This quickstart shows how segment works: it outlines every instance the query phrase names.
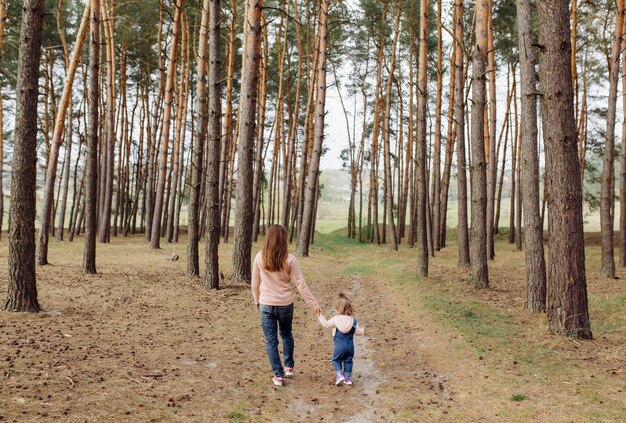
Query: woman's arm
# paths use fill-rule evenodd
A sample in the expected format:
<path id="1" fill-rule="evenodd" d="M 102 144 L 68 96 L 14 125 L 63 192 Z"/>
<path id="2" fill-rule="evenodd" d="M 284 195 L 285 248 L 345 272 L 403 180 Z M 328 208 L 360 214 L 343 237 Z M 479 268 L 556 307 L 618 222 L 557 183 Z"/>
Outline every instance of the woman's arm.
<path id="1" fill-rule="evenodd" d="M 261 264 L 259 260 L 260 256 L 258 253 L 254 260 L 252 268 L 251 289 L 254 302 L 257 308 L 259 304 L 260 290 L 260 268 Z"/>
<path id="2" fill-rule="evenodd" d="M 306 303 L 316 311 L 321 310 L 319 304 L 311 292 L 306 283 L 299 264 L 295 258 L 293 257 L 290 264 L 290 274 L 292 281 L 294 281 L 299 292 L 302 297 Z"/>

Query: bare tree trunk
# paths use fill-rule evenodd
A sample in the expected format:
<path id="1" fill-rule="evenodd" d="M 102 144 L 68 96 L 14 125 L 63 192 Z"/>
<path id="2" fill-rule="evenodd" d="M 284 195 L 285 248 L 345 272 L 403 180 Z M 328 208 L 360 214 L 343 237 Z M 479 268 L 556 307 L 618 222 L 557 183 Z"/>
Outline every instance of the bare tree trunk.
<path id="1" fill-rule="evenodd" d="M 84 14 L 80 25 L 74 49 L 72 53 L 72 58 L 67 68 L 67 74 L 60 103 L 56 115 L 50 154 L 47 164 L 46 177 L 41 215 L 42 216 L 39 234 L 37 257 L 37 262 L 40 266 L 48 264 L 48 247 L 49 229 L 52 224 L 51 219 L 53 215 L 52 211 L 54 194 L 54 185 L 56 177 L 58 163 L 59 149 L 62 144 L 68 106 L 71 102 L 71 98 L 74 79 L 79 61 L 82 53 L 82 46 L 86 37 L 89 12 L 89 1 L 85 7 Z M 71 124 L 71 113 L 70 115 L 70 126 Z"/>
<path id="2" fill-rule="evenodd" d="M 4 135 L 3 112 L 2 85 L 0 82 L 0 239 L 2 239 L 2 231 L 4 215 L 4 190 L 3 186 L 4 162 L 3 157 L 4 151 Z M 6 17 L 6 0 L 0 0 L 0 61 L 2 58 L 4 32 Z"/>
<path id="3" fill-rule="evenodd" d="M 400 28 L 400 20 L 402 11 L 401 2 L 398 2 L 397 9 L 394 33 L 391 49 L 391 55 L 386 87 L 386 94 L 383 126 L 382 130 L 383 134 L 384 158 L 384 186 L 387 214 L 390 226 L 391 234 L 390 250 L 394 251 L 398 251 L 398 244 L 396 228 L 393 213 L 394 212 L 393 185 L 391 165 L 390 130 L 392 90 L 392 85 L 395 71 L 396 53 L 396 49 Z"/>
<path id="4" fill-rule="evenodd" d="M 166 225 L 167 229 L 167 243 L 174 242 L 174 229 L 176 218 L 176 208 L 179 191 L 179 182 L 180 170 L 185 166 L 181 160 L 184 150 L 184 144 L 181 145 L 184 131 L 185 133 L 187 94 L 187 58 L 186 54 L 189 42 L 188 37 L 189 27 L 187 18 L 183 17 L 184 25 L 182 32 L 181 49 L 181 69 L 179 75 L 178 92 L 176 98 L 176 129 L 173 147 L 171 193 L 169 200 L 164 206 L 169 208 L 168 216 Z"/>
<path id="5" fill-rule="evenodd" d="M 264 155 L 263 150 L 265 130 L 265 117 L 267 101 L 267 86 L 269 54 L 269 45 L 267 31 L 263 31 L 262 50 L 263 52 L 260 61 L 259 89 L 258 112 L 258 126 L 256 138 L 254 175 L 253 180 L 253 203 L 254 209 L 253 232 L 253 238 L 256 243 L 260 231 L 261 209 L 263 190 Z M 262 24 L 265 25 L 266 21 L 266 15 L 262 11 Z"/>
<path id="6" fill-rule="evenodd" d="M 320 0 L 320 6 L 318 36 L 319 37 L 318 44 L 319 52 L 317 78 L 315 82 L 317 87 L 317 104 L 315 110 L 316 115 L 314 131 L 313 149 L 308 174 L 308 181 L 305 195 L 302 224 L 299 232 L 297 248 L 298 255 L 303 256 L 308 256 L 310 239 L 313 223 L 319 172 L 319 165 L 322 151 L 322 147 L 324 135 L 324 126 L 326 91 L 326 65 L 328 34 L 328 16 L 329 4 L 328 0 Z"/>
<path id="7" fill-rule="evenodd" d="M 100 0 L 91 0 L 90 21 L 89 60 L 89 121 L 87 131 L 87 144 L 84 177 L 86 181 L 86 188 L 84 204 L 85 224 L 85 242 L 82 269 L 83 273 L 96 274 L 96 249 L 98 198 L 97 192 L 98 178 L 98 156 L 99 112 L 98 107 L 99 103 L 100 43 Z M 78 228 L 80 229 L 80 222 Z"/>
<path id="8" fill-rule="evenodd" d="M 106 151 L 104 165 L 104 185 L 100 188 L 104 190 L 103 204 L 100 204 L 101 214 L 99 222 L 99 230 L 98 234 L 99 242 L 106 243 L 110 241 L 111 217 L 114 177 L 116 130 L 115 126 L 116 108 L 115 102 L 116 98 L 116 73 L 114 39 L 114 13 L 111 5 L 108 5 L 106 1 L 101 2 L 102 14 L 107 18 L 103 23 L 106 43 L 107 75 L 106 126 Z"/>
<path id="9" fill-rule="evenodd" d="M 444 248 L 446 244 L 447 218 L 448 206 L 448 197 L 455 140 L 455 124 L 454 120 L 455 92 L 454 88 L 456 75 L 456 68 L 455 64 L 456 56 L 457 43 L 453 41 L 450 62 L 450 82 L 448 112 L 448 122 L 446 146 L 446 152 L 444 166 L 444 171 L 441 183 L 440 204 L 441 210 L 439 214 L 440 221 L 436 224 L 439 230 L 439 234 L 436 234 L 440 248 Z M 455 31 L 457 7 L 453 7 L 453 34 Z"/>
<path id="10" fill-rule="evenodd" d="M 20 37 L 16 89 L 16 116 L 12 171 L 8 265 L 9 269 L 7 297 L 4 307 L 6 311 L 38 312 L 40 308 L 37 297 L 35 262 L 35 229 L 34 225 L 36 205 L 35 189 L 36 179 L 37 126 L 32 123 L 37 121 L 38 85 L 41 53 L 44 12 L 44 2 L 32 0 L 25 0 L 23 5 Z"/>
<path id="11" fill-rule="evenodd" d="M 235 225 L 233 252 L 233 279 L 249 283 L 251 279 L 251 262 L 252 230 L 254 213 L 252 205 L 253 171 L 253 153 L 256 129 L 256 116 L 258 89 L 261 36 L 261 17 L 263 5 L 263 0 L 247 0 L 246 16 L 244 20 L 244 30 L 245 34 L 244 47 L 245 56 L 243 61 L 242 70 L 243 79 L 241 84 L 239 129 L 238 156 L 237 171 Z"/>
<path id="12" fill-rule="evenodd" d="M 463 25 L 464 13 L 463 0 L 455 0 L 456 14 L 456 20 L 455 37 L 457 42 L 455 64 L 456 69 L 455 72 L 456 79 L 455 84 L 455 113 L 457 148 L 457 172 L 458 194 L 458 211 L 459 267 L 466 267 L 470 265 L 469 249 L 467 199 L 466 163 L 465 146 L 465 117 L 464 94 L 464 52 L 462 43 L 464 32 Z"/>
<path id="13" fill-rule="evenodd" d="M 621 147 L 620 185 L 620 267 L 626 267 L 626 95 L 622 94 L 622 107 L 623 111 L 622 122 Z M 622 93 L 626 93 L 626 66 L 622 65 L 622 73 L 621 77 L 622 81 Z M 626 36 L 622 36 L 622 63 L 626 65 Z M 624 21 L 624 28 L 623 33 L 626 32 L 626 18 Z"/>
<path id="14" fill-rule="evenodd" d="M 583 339 L 592 339 L 589 317 L 586 285 L 581 186 L 570 182 L 579 180 L 580 172 L 577 154 L 577 142 L 571 76 L 571 46 L 568 1 L 537 2 L 540 42 L 543 48 L 540 52 L 540 61 L 542 96 L 542 119 L 546 158 L 546 176 L 548 180 L 548 213 L 550 233 L 547 299 L 548 320 L 551 331 Z"/>
<path id="15" fill-rule="evenodd" d="M 615 147 L 615 129 L 617 94 L 618 88 L 620 59 L 624 14 L 624 0 L 617 0 L 617 11 L 614 38 L 609 67 L 609 90 L 606 137 L 604 150 L 600 209 L 602 244 L 602 255 L 600 275 L 606 278 L 615 279 L 615 265 L 613 239 L 614 233 L 614 215 L 612 211 L 614 204 L 614 191 L 613 187 L 614 175 Z"/>
<path id="16" fill-rule="evenodd" d="M 205 288 L 219 289 L 219 274 L 218 251 L 220 232 L 219 187 L 219 155 L 221 128 L 220 123 L 221 111 L 220 64 L 220 0 L 209 0 L 209 42 L 208 91 L 209 105 L 208 128 L 208 155 L 206 193 L 208 206 L 207 213 L 206 252 L 205 263 L 206 267 L 205 280 Z"/>
<path id="17" fill-rule="evenodd" d="M 198 41 L 196 91 L 195 119 L 198 123 L 197 132 L 193 135 L 195 139 L 193 143 L 192 153 L 191 179 L 188 212 L 187 276 L 194 277 L 199 275 L 199 262 L 198 243 L 200 238 L 199 223 L 200 190 L 202 184 L 204 148 L 206 139 L 208 124 L 206 91 L 207 81 L 206 75 L 207 61 L 207 43 L 209 35 L 210 0 L 203 0 L 201 23 Z"/>
<path id="18" fill-rule="evenodd" d="M 381 19 L 378 58 L 377 61 L 377 70 L 373 117 L 374 120 L 371 146 L 370 171 L 370 187 L 371 197 L 370 206 L 372 207 L 373 233 L 373 242 L 377 244 L 381 243 L 381 237 L 378 219 L 378 208 L 379 204 L 378 195 L 378 155 L 379 157 L 378 143 L 380 128 L 380 122 L 381 112 L 380 108 L 382 92 L 382 73 L 384 53 L 384 44 L 385 36 L 384 32 L 387 8 L 386 2 L 382 8 Z"/>
<path id="19" fill-rule="evenodd" d="M 516 175 L 518 159 L 517 154 L 519 150 L 520 137 L 519 136 L 519 128 L 517 106 L 517 94 L 514 90 L 513 100 L 513 119 L 514 123 L 511 129 L 512 137 L 512 149 L 511 178 L 510 209 L 509 224 L 508 243 L 511 244 L 515 243 L 516 227 L 516 222 L 515 218 L 516 214 L 515 204 L 516 198 L 516 193 L 519 188 L 516 183 Z M 512 66 L 513 87 L 516 87 L 516 69 Z"/>
<path id="20" fill-rule="evenodd" d="M 488 32 L 489 4 L 488 0 L 478 0 L 476 4 L 476 45 L 473 56 L 473 77 L 472 86 L 473 90 L 471 116 L 471 139 L 472 159 L 471 166 L 472 180 L 471 211 L 472 229 L 470 283 L 478 288 L 487 288 L 489 284 L 487 260 L 487 230 L 486 226 L 487 192 L 485 153 L 485 125 L 486 81 L 486 65 L 488 53 Z"/>
<path id="21" fill-rule="evenodd" d="M 488 63 L 489 85 L 489 145 L 487 167 L 488 165 L 487 190 L 487 255 L 489 260 L 495 259 L 494 236 L 495 195 L 496 191 L 498 157 L 496 149 L 497 113 L 496 92 L 496 73 L 493 19 L 493 0 L 489 0 L 488 33 Z"/>
<path id="22" fill-rule="evenodd" d="M 517 0 L 517 12 L 520 61 L 521 103 L 521 120 L 523 167 L 522 177 L 524 209 L 524 233 L 527 285 L 527 310 L 532 313 L 540 313 L 545 311 L 546 291 L 546 272 L 543 242 L 543 231 L 539 208 L 539 163 L 537 139 L 537 98 L 535 94 L 537 90 L 536 77 L 535 55 L 533 50 L 532 19 L 530 0 Z"/>
<path id="23" fill-rule="evenodd" d="M 430 9 L 429 0 L 420 0 L 420 24 L 419 45 L 417 115 L 417 133 L 416 146 L 417 160 L 416 164 L 417 180 L 417 273 L 418 277 L 428 277 L 428 250 L 427 227 L 427 186 L 427 133 L 426 121 L 427 107 L 427 68 L 428 46 L 428 22 Z"/>
<path id="24" fill-rule="evenodd" d="M 161 142 L 160 151 L 161 155 L 159 164 L 158 181 L 154 206 L 151 229 L 151 248 L 156 249 L 160 248 L 161 223 L 167 170 L 169 137 L 170 133 L 172 102 L 174 87 L 174 81 L 178 57 L 177 53 L 181 22 L 181 11 L 183 0 L 176 0 L 172 37 L 169 56 L 170 60 L 168 67 L 164 101 L 164 107 L 163 128 L 161 134 Z"/>

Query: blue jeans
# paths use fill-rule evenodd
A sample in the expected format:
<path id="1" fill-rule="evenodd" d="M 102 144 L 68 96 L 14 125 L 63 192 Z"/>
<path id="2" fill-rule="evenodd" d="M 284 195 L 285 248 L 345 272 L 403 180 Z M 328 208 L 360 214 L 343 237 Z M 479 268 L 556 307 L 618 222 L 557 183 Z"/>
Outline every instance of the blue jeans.
<path id="1" fill-rule="evenodd" d="M 351 377 L 353 368 L 354 346 L 353 337 L 355 332 L 356 322 L 355 322 L 353 327 L 349 332 L 345 334 L 338 330 L 337 329 L 334 338 L 334 350 L 332 360 L 333 367 L 336 373 L 342 372 L 347 377 Z"/>
<path id="2" fill-rule="evenodd" d="M 284 371 L 278 350 L 278 332 L 282 338 L 284 363 L 286 367 L 294 367 L 293 350 L 294 352 L 294 339 L 292 333 L 292 324 L 294 308 L 293 304 L 286 306 L 271 306 L 259 304 L 259 314 L 263 331 L 266 339 L 266 350 L 273 372 L 276 377 L 284 377 Z"/>

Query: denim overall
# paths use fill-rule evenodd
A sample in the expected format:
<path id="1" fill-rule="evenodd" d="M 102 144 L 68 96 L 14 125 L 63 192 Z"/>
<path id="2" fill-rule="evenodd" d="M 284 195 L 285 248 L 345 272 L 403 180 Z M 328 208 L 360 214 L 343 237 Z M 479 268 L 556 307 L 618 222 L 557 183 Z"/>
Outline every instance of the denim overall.
<path id="1" fill-rule="evenodd" d="M 334 338 L 334 349 L 332 361 L 335 373 L 342 372 L 345 377 L 351 377 L 354 353 L 354 344 L 353 339 L 357 324 L 356 320 L 354 320 L 351 330 L 347 333 L 343 333 L 337 329 Z"/>

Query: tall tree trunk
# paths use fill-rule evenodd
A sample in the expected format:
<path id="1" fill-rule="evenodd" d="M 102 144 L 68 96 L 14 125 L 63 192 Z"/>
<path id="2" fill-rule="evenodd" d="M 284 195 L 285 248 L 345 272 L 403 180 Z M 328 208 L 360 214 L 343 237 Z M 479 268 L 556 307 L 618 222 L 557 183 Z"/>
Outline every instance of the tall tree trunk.
<path id="1" fill-rule="evenodd" d="M 256 129 L 256 112 L 257 106 L 261 34 L 261 17 L 263 5 L 263 0 L 247 0 L 246 16 L 244 20 L 244 31 L 245 35 L 244 46 L 245 55 L 242 67 L 242 78 L 240 100 L 239 138 L 237 153 L 238 157 L 237 170 L 235 226 L 233 253 L 233 279 L 249 283 L 251 279 L 251 258 L 253 215 L 252 199 L 253 177 L 253 153 Z"/>
<path id="2" fill-rule="evenodd" d="M 432 226 L 433 230 L 431 235 L 434 249 L 440 251 L 440 230 L 439 226 L 441 222 L 440 214 L 441 212 L 441 140 L 442 94 L 443 72 L 443 50 L 442 27 L 442 0 L 438 0 L 437 3 L 437 68 L 437 88 L 435 118 L 435 138 L 433 156 L 432 174 L 431 205 L 433 210 L 432 217 Z"/>
<path id="3" fill-rule="evenodd" d="M 626 91 L 626 66 L 623 65 L 626 61 L 626 36 L 622 36 L 622 126 L 622 142 L 620 162 L 619 191 L 619 234 L 620 240 L 619 263 L 620 267 L 626 267 L 626 95 L 623 95 Z M 626 19 L 624 19 L 624 29 L 622 35 L 626 32 Z"/>
<path id="4" fill-rule="evenodd" d="M 87 146 L 85 162 L 85 173 L 86 187 L 84 204 L 85 226 L 85 242 L 82 269 L 83 273 L 96 274 L 96 249 L 98 198 L 97 192 L 98 180 L 98 153 L 99 117 L 99 80 L 100 68 L 99 63 L 100 57 L 100 0 L 91 0 L 90 19 L 89 60 L 89 89 L 88 93 L 89 103 L 89 121 L 87 129 Z"/>
<path id="5" fill-rule="evenodd" d="M 427 109 L 427 68 L 428 46 L 428 22 L 430 9 L 429 0 L 420 0 L 420 22 L 419 45 L 418 73 L 417 122 L 416 156 L 417 188 L 417 273 L 418 277 L 428 277 L 428 250 L 427 227 L 427 162 L 427 123 L 426 119 Z"/>
<path id="6" fill-rule="evenodd" d="M 151 248 L 156 249 L 160 248 L 161 222 L 163 207 L 167 170 L 169 138 L 170 134 L 172 105 L 174 86 L 174 82 L 178 57 L 178 41 L 180 33 L 181 19 L 181 11 L 183 0 L 176 0 L 172 37 L 169 56 L 170 60 L 168 65 L 167 76 L 164 98 L 164 109 L 163 126 L 161 134 L 160 159 L 157 185 L 151 229 Z"/>
<path id="7" fill-rule="evenodd" d="M 313 225 L 319 172 L 319 166 L 322 150 L 324 134 L 325 101 L 326 99 L 326 65 L 328 34 L 328 20 L 329 4 L 328 0 L 320 0 L 319 24 L 318 33 L 318 46 L 319 52 L 317 78 L 315 82 L 317 89 L 317 102 L 315 110 L 316 116 L 315 120 L 313 146 L 310 165 L 308 172 L 308 182 L 304 200 L 304 204 L 302 224 L 299 233 L 297 247 L 297 253 L 301 256 L 308 256 L 311 233 Z"/>
<path id="8" fill-rule="evenodd" d="M 606 135 L 604 152 L 601 191 L 600 214 L 601 220 L 602 254 L 600 276 L 607 278 L 615 279 L 615 265 L 613 239 L 614 233 L 614 215 L 612 211 L 614 204 L 614 191 L 613 187 L 614 175 L 615 147 L 615 129 L 617 94 L 618 88 L 620 59 L 624 14 L 624 0 L 617 0 L 617 12 L 613 45 L 609 65 L 609 91 Z"/>
<path id="9" fill-rule="evenodd" d="M 543 93 L 542 102 L 542 120 L 546 159 L 546 176 L 548 180 L 548 214 L 550 231 L 547 300 L 548 321 L 551 331 L 585 339 L 592 339 L 588 310 L 585 268 L 582 203 L 582 191 L 580 185 L 570 183 L 580 178 L 571 76 L 571 51 L 570 26 L 567 1 L 545 2 L 537 2 L 540 42 L 543 48 L 540 52 L 541 85 Z"/>
<path id="10" fill-rule="evenodd" d="M 382 89 L 382 74 L 384 54 L 385 26 L 387 3 L 382 6 L 380 31 L 379 48 L 377 62 L 377 70 L 373 117 L 374 120 L 371 146 L 370 171 L 370 189 L 371 197 L 370 206 L 372 207 L 373 233 L 373 242 L 379 245 L 381 241 L 380 230 L 378 220 L 378 208 L 379 204 L 378 195 L 378 165 L 377 165 L 379 153 L 378 146 L 378 142 L 380 130 L 381 105 Z"/>
<path id="11" fill-rule="evenodd" d="M 472 86 L 473 90 L 471 115 L 471 144 L 472 154 L 471 171 L 472 175 L 471 216 L 471 232 L 472 230 L 470 283 L 478 288 L 487 288 L 489 284 L 487 260 L 487 230 L 486 226 L 487 192 L 487 185 L 485 155 L 485 127 L 486 81 L 486 65 L 488 53 L 488 34 L 489 4 L 488 0 L 478 0 L 476 4 L 476 45 L 473 56 L 473 77 Z"/>
<path id="12" fill-rule="evenodd" d="M 295 29 L 296 35 L 298 56 L 296 82 L 296 90 L 288 137 L 288 162 L 285 163 L 286 171 L 284 185 L 284 200 L 282 218 L 282 222 L 285 227 L 288 227 L 292 204 L 296 204 L 293 201 L 293 182 L 295 175 L 296 145 L 298 122 L 300 101 L 302 86 L 302 73 L 303 69 L 302 58 L 302 44 L 300 32 L 300 26 L 296 24 Z M 294 0 L 293 5 L 293 11 L 294 19 L 298 20 L 298 2 Z M 352 181 L 354 181 L 354 172 L 351 171 Z"/>
<path id="13" fill-rule="evenodd" d="M 487 255 L 489 260 L 495 259 L 494 236 L 495 195 L 496 193 L 497 169 L 498 157 L 496 149 L 497 113 L 496 92 L 496 73 L 493 19 L 493 0 L 489 0 L 488 33 L 488 63 L 489 85 L 489 145 L 487 167 L 488 165 L 487 186 Z"/>
<path id="14" fill-rule="evenodd" d="M 400 30 L 400 20 L 402 11 L 401 2 L 398 2 L 397 9 L 394 33 L 391 49 L 391 55 L 389 67 L 389 73 L 387 77 L 386 92 L 383 127 L 382 130 L 383 134 L 384 152 L 384 186 L 387 214 L 391 232 L 390 250 L 397 251 L 398 247 L 397 233 L 393 213 L 394 215 L 393 183 L 391 165 L 390 130 L 392 87 L 395 70 L 396 54 L 396 48 Z"/>
<path id="15" fill-rule="evenodd" d="M 522 159 L 522 175 L 524 219 L 524 233 L 527 285 L 527 298 L 526 309 L 532 313 L 540 313 L 545 311 L 546 291 L 546 269 L 543 242 L 543 230 L 539 207 L 539 163 L 537 139 L 537 98 L 535 94 L 537 90 L 536 77 L 536 61 L 533 48 L 532 19 L 530 0 L 517 0 L 518 31 L 520 59 L 521 105 Z"/>
<path id="16" fill-rule="evenodd" d="M 44 12 L 44 1 L 25 0 L 23 5 L 20 37 L 16 89 L 16 116 L 11 185 L 11 196 L 8 265 L 9 269 L 7 297 L 4 307 L 6 311 L 38 312 L 40 308 L 37 297 L 35 262 L 35 229 L 34 225 L 36 205 L 35 189 L 36 183 L 37 126 L 32 123 L 37 121 L 38 87 L 41 53 Z"/>
<path id="17" fill-rule="evenodd" d="M 190 277 L 199 276 L 199 262 L 198 243 L 201 236 L 199 229 L 199 218 L 200 192 L 202 184 L 204 148 L 206 141 L 208 124 L 206 91 L 207 83 L 206 73 L 207 65 L 207 44 L 209 33 L 210 0 L 203 0 L 201 23 L 198 41 L 196 91 L 195 119 L 198 123 L 197 132 L 192 135 L 196 138 L 193 143 L 192 153 L 191 179 L 188 212 L 187 272 Z"/>
<path id="18" fill-rule="evenodd" d="M 436 224 L 440 232 L 436 234 L 440 248 L 444 248 L 446 244 L 447 218 L 448 206 L 448 196 L 455 139 L 455 124 L 454 120 L 455 90 L 454 88 L 456 75 L 456 68 L 455 64 L 456 56 L 457 42 L 452 42 L 452 51 L 450 59 L 450 82 L 448 112 L 448 122 L 446 146 L 446 153 L 444 167 L 444 171 L 441 184 L 440 203 L 441 210 L 439 214 L 440 221 Z M 457 33 L 455 28 L 457 8 L 453 7 L 453 33 Z"/>
<path id="19" fill-rule="evenodd" d="M 102 14 L 107 17 L 103 24 L 106 44 L 107 74 L 106 125 L 106 146 L 102 146 L 106 149 L 103 172 L 106 174 L 103 176 L 104 185 L 100 188 L 104 190 L 103 203 L 100 204 L 101 213 L 99 223 L 98 234 L 99 242 L 106 243 L 110 241 L 110 234 L 112 202 L 113 192 L 115 157 L 116 127 L 115 123 L 116 113 L 116 72 L 114 34 L 114 14 L 112 5 L 108 5 L 106 0 L 101 3 Z"/>
<path id="20" fill-rule="evenodd" d="M 88 17 L 90 9 L 89 2 L 87 2 L 81 22 L 71 60 L 67 68 L 66 78 L 60 103 L 56 115 L 50 153 L 47 164 L 43 203 L 42 206 L 37 256 L 37 262 L 40 266 L 48 264 L 48 247 L 49 229 L 52 224 L 51 220 L 53 215 L 54 182 L 55 184 L 58 163 L 59 149 L 62 144 L 68 106 L 71 102 L 71 98 L 74 79 L 79 61 L 82 53 L 82 48 L 87 32 Z M 71 113 L 70 115 L 70 126 L 71 124 Z"/>
<path id="21" fill-rule="evenodd" d="M 0 239 L 2 239 L 2 231 L 4 216 L 4 188 L 3 184 L 4 174 L 4 162 L 3 158 L 4 150 L 4 134 L 3 111 L 2 89 L 2 85 L 0 82 Z M 3 45 L 4 37 L 4 32 L 6 17 L 6 0 L 0 0 L 0 61 L 2 58 Z"/>
<path id="22" fill-rule="evenodd" d="M 510 201 L 509 227 L 508 240 L 509 245 L 515 243 L 515 236 L 516 232 L 515 227 L 515 209 L 516 191 L 517 187 L 515 178 L 518 160 L 517 156 L 519 139 L 519 133 L 517 105 L 517 92 L 514 90 L 513 100 L 513 113 L 512 117 L 513 123 L 511 127 L 512 142 L 511 157 L 512 158 L 511 165 L 511 174 L 510 178 L 511 182 Z M 516 87 L 516 69 L 512 66 L 513 87 Z"/>
<path id="23" fill-rule="evenodd" d="M 207 211 L 206 252 L 205 263 L 206 267 L 205 282 L 205 288 L 219 289 L 219 277 L 218 250 L 220 234 L 219 185 L 219 155 L 221 128 L 220 126 L 221 108 L 220 71 L 221 66 L 220 57 L 220 0 L 209 0 L 209 46 L 208 87 L 209 108 L 208 125 L 208 155 L 206 193 L 208 207 Z"/>
<path id="24" fill-rule="evenodd" d="M 176 120 L 175 137 L 173 146 L 172 161 L 172 171 L 171 194 L 168 202 L 164 206 L 169 208 L 168 216 L 166 225 L 167 233 L 167 242 L 170 243 L 174 241 L 174 228 L 176 217 L 176 207 L 178 195 L 179 178 L 180 170 L 184 165 L 181 161 L 182 153 L 184 149 L 184 145 L 181 146 L 182 135 L 185 130 L 186 118 L 187 87 L 186 82 L 187 69 L 186 56 L 188 42 L 188 22 L 185 16 L 182 33 L 181 48 L 181 67 L 179 75 L 179 80 L 176 98 Z"/>
<path id="25" fill-rule="evenodd" d="M 470 265 L 469 248 L 468 223 L 467 202 L 466 158 L 465 151 L 465 122 L 464 87 L 464 52 L 462 42 L 464 38 L 464 30 L 463 26 L 464 14 L 463 0 L 455 0 L 456 14 L 456 18 L 455 37 L 457 42 L 455 64 L 456 69 L 455 72 L 456 79 L 455 84 L 455 110 L 457 153 L 458 214 L 459 266 L 466 267 Z"/>
<path id="26" fill-rule="evenodd" d="M 267 86 L 269 53 L 269 45 L 267 31 L 263 31 L 262 50 L 262 54 L 260 62 L 258 113 L 258 128 L 256 138 L 254 174 L 253 181 L 253 204 L 254 208 L 253 233 L 253 238 L 256 243 L 260 232 L 261 210 L 261 205 L 263 192 L 264 158 L 263 150 L 265 130 L 265 119 L 267 100 Z M 265 12 L 262 12 L 262 25 L 266 25 L 266 17 Z"/>

